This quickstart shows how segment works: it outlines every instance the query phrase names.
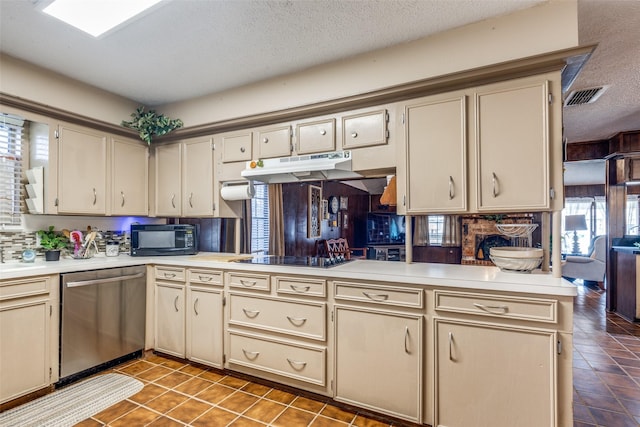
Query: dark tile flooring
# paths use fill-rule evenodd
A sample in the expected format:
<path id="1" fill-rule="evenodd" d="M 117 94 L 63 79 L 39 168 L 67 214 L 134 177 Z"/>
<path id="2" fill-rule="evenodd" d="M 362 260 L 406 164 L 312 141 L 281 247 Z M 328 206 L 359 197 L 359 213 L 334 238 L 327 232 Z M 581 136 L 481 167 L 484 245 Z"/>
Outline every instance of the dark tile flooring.
<path id="1" fill-rule="evenodd" d="M 583 286 L 577 282 L 578 292 L 574 307 L 574 427 L 598 426 L 609 427 L 640 426 L 640 325 L 629 322 L 614 314 L 605 312 L 605 293 L 596 287 Z"/>

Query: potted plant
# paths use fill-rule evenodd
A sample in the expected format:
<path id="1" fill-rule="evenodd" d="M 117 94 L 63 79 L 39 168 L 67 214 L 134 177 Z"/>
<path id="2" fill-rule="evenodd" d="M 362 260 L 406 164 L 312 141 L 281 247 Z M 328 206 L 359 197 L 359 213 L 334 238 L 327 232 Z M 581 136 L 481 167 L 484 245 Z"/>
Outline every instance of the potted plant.
<path id="1" fill-rule="evenodd" d="M 179 119 L 170 119 L 162 114 L 159 114 L 154 110 L 145 111 L 143 106 L 137 108 L 135 112 L 131 114 L 132 120 L 130 121 L 122 121 L 121 125 L 125 127 L 137 130 L 141 139 L 150 145 L 153 136 L 160 136 L 168 133 L 175 129 L 182 127 L 184 123 Z"/>
<path id="2" fill-rule="evenodd" d="M 48 261 L 58 261 L 60 256 L 60 251 L 66 247 L 68 240 L 65 236 L 54 232 L 54 226 L 49 226 L 48 230 L 39 230 L 37 234 L 40 240 L 40 245 L 45 251 L 45 259 Z"/>

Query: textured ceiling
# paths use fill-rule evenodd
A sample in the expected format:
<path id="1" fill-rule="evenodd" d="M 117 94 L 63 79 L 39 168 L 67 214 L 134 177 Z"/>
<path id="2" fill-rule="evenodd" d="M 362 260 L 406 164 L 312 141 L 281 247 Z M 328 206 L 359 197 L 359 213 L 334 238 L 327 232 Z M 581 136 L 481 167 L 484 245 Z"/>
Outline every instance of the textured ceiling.
<path id="1" fill-rule="evenodd" d="M 259 0 L 166 0 L 137 20 L 96 40 L 75 29 L 67 26 L 40 11 L 50 0 L 0 0 L 0 50 L 5 53 L 150 106 L 196 97 L 311 67 L 357 54 L 413 40 L 455 27 L 539 4 L 545 0 L 385 0 L 352 1 L 340 0 Z M 570 89 L 582 89 L 597 85 L 609 85 L 608 89 L 595 104 L 565 108 L 565 136 L 569 142 L 607 138 L 619 131 L 640 129 L 640 0 L 579 0 L 580 44 L 600 44 Z"/>

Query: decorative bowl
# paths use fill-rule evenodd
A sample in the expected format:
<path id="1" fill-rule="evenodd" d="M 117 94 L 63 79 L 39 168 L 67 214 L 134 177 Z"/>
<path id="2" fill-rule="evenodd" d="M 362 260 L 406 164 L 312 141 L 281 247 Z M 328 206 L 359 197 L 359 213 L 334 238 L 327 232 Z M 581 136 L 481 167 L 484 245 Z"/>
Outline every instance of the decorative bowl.
<path id="1" fill-rule="evenodd" d="M 518 247 L 494 247 L 490 249 L 490 258 L 493 263 L 503 271 L 528 273 L 535 269 L 541 264 L 543 256 L 543 250 L 538 248 Z"/>

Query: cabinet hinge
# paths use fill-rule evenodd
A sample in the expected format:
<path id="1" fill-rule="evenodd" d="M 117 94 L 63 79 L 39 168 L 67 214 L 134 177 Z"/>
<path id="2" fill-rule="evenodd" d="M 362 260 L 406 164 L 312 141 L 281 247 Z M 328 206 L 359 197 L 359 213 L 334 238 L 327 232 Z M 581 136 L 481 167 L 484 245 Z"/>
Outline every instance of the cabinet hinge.
<path id="1" fill-rule="evenodd" d="M 216 210 L 216 206 L 215 203 L 212 203 L 212 210 L 215 211 Z"/>
<path id="2" fill-rule="evenodd" d="M 553 104 L 553 95 L 554 94 L 550 93 L 548 95 L 548 102 L 550 105 Z"/>
<path id="3" fill-rule="evenodd" d="M 212 142 L 211 145 L 211 149 L 215 151 L 216 147 L 215 148 L 215 143 Z"/>
<path id="4" fill-rule="evenodd" d="M 291 143 L 290 146 L 290 152 L 293 152 L 294 151 L 294 147 L 295 147 L 294 143 Z"/>
<path id="5" fill-rule="evenodd" d="M 52 375 L 52 369 L 50 366 L 49 371 L 49 378 L 51 381 Z"/>
<path id="6" fill-rule="evenodd" d="M 560 340 L 558 340 L 557 343 L 557 354 L 562 354 L 562 344 Z"/>
<path id="7" fill-rule="evenodd" d="M 223 296 L 222 301 L 222 305 L 225 306 L 226 306 L 226 298 L 227 297 Z"/>
<path id="8" fill-rule="evenodd" d="M 223 364 L 227 363 L 226 362 L 226 356 L 227 355 L 223 354 L 222 359 Z"/>
<path id="9" fill-rule="evenodd" d="M 51 305 L 49 306 L 50 310 L 49 309 L 50 314 L 49 312 L 50 317 L 51 317 L 53 313 L 52 312 L 52 308 L 53 306 Z"/>
<path id="10" fill-rule="evenodd" d="M 403 206 L 406 206 L 406 195 L 407 194 L 403 195 Z"/>
<path id="11" fill-rule="evenodd" d="M 390 116 L 388 112 L 386 112 L 385 115 L 385 121 L 388 122 L 389 122 L 390 118 Z"/>
<path id="12" fill-rule="evenodd" d="M 330 390 L 333 391 L 334 389 L 334 384 L 333 386 L 334 381 L 332 379 L 330 382 Z"/>
<path id="13" fill-rule="evenodd" d="M 54 204 L 54 206 L 57 206 L 55 207 L 59 206 L 59 199 L 56 197 Z"/>
<path id="14" fill-rule="evenodd" d="M 331 311 L 331 320 L 333 323 L 334 319 L 334 311 Z"/>
<path id="15" fill-rule="evenodd" d="M 401 122 L 404 126 L 405 122 L 405 115 L 406 114 L 402 113 L 401 118 Z"/>
<path id="16" fill-rule="evenodd" d="M 386 132 L 386 139 L 388 140 L 390 136 L 390 133 L 388 129 Z"/>
<path id="17" fill-rule="evenodd" d="M 55 130 L 54 133 L 56 139 L 59 139 L 59 131 L 57 130 Z"/>
<path id="18" fill-rule="evenodd" d="M 551 189 L 550 187 L 549 196 L 550 194 L 550 199 L 555 199 L 555 191 L 553 187 Z"/>

